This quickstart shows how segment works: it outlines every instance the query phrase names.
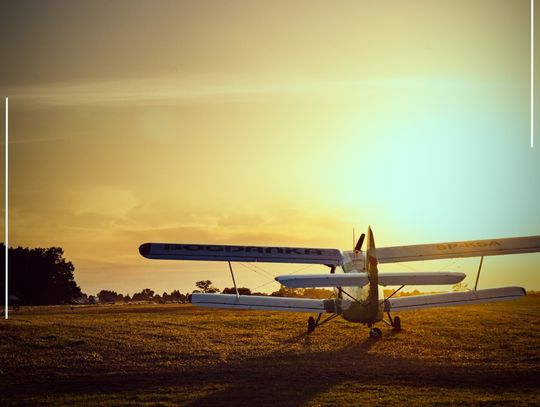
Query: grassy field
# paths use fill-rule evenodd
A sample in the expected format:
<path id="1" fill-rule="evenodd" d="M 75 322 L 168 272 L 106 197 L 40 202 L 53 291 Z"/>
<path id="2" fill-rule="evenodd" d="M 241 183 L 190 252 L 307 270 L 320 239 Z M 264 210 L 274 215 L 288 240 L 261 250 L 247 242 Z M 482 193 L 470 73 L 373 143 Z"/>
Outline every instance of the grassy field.
<path id="1" fill-rule="evenodd" d="M 336 319 L 309 336 L 305 334 L 307 315 L 265 312 L 234 312 L 195 308 L 190 305 L 107 305 L 69 308 L 65 306 L 24 308 L 0 324 L 0 405 L 58 404 L 117 405 L 260 405 L 264 406 L 335 405 L 540 405 L 540 296 L 529 296 L 517 301 L 456 308 L 448 308 L 401 313 L 403 330 L 396 334 L 383 326 L 382 340 L 369 339 L 366 327 Z"/>

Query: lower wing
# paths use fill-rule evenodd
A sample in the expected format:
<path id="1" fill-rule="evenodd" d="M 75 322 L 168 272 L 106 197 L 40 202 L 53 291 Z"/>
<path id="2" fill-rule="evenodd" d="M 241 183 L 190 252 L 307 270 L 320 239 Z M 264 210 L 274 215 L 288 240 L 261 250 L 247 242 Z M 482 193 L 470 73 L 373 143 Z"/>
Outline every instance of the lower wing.
<path id="1" fill-rule="evenodd" d="M 295 298 L 282 297 L 260 296 L 243 295 L 237 296 L 233 294 L 194 293 L 191 298 L 191 302 L 198 306 L 218 308 L 227 308 L 280 311 L 315 313 L 326 313 L 323 300 L 317 299 Z"/>
<path id="2" fill-rule="evenodd" d="M 394 312 L 426 308 L 454 306 L 469 304 L 510 300 L 516 299 L 525 295 L 526 293 L 524 289 L 520 287 L 503 287 L 501 288 L 488 289 L 462 292 L 455 292 L 443 294 L 424 295 L 416 296 L 391 298 L 385 302 L 385 311 L 390 311 Z"/>

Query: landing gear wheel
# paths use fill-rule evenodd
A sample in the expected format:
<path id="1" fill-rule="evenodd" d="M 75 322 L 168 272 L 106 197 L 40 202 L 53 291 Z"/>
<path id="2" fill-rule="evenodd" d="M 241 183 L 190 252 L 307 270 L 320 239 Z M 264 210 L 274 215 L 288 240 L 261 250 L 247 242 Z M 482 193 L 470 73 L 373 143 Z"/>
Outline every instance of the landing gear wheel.
<path id="1" fill-rule="evenodd" d="M 309 317 L 308 319 L 308 323 L 307 332 L 310 333 L 314 332 L 314 331 L 316 327 L 316 323 L 314 318 L 313 317 Z"/>
<path id="2" fill-rule="evenodd" d="M 378 328 L 372 328 L 369 333 L 369 336 L 372 338 L 377 339 L 382 337 L 382 331 Z"/>
<path id="3" fill-rule="evenodd" d="M 393 318 L 393 329 L 397 331 L 401 329 L 401 321 L 399 316 L 397 316 Z"/>

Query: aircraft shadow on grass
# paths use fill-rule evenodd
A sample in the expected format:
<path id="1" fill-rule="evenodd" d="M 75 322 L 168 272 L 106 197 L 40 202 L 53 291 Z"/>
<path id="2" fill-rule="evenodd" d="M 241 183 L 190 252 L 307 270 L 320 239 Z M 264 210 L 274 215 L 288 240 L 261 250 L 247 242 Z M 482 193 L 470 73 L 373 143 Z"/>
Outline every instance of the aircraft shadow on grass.
<path id="1" fill-rule="evenodd" d="M 489 390 L 495 392 L 510 388 L 530 391 L 536 387 L 540 376 L 538 372 L 499 370 L 480 364 L 469 366 L 429 363 L 404 357 L 388 356 L 370 353 L 371 348 L 379 343 L 377 339 L 367 338 L 363 342 L 346 345 L 334 351 L 294 355 L 280 352 L 264 357 L 225 364 L 226 372 L 217 373 L 218 379 L 216 384 L 225 382 L 223 377 L 227 377 L 227 388 L 210 393 L 194 401 L 191 405 L 220 405 L 227 401 L 233 404 L 247 404 L 254 403 L 284 405 L 302 405 L 311 401 L 335 387 L 350 382 L 358 383 L 370 388 L 377 386 L 434 387 L 445 389 L 468 389 Z M 300 334 L 284 342 L 283 347 L 284 351 L 292 343 L 302 343 L 309 347 L 316 338 L 306 334 Z M 206 371 L 193 372 L 204 382 L 208 384 L 212 381 Z M 359 394 L 357 402 L 361 402 L 365 397 Z M 394 336 L 393 332 L 386 337 Z"/>
<path id="2" fill-rule="evenodd" d="M 186 367 L 166 371 L 122 374 L 84 374 L 64 379 L 50 375 L 39 383 L 29 382 L 10 385 L 3 397 L 9 397 L 10 392 L 25 393 L 30 397 L 50 397 L 56 395 L 90 396 L 94 394 L 109 395 L 117 400 L 118 395 L 124 395 L 127 402 L 141 396 L 148 400 L 149 395 L 158 394 L 170 402 L 186 405 L 189 399 L 186 392 L 202 394 L 192 398 L 192 405 L 301 405 L 309 402 L 336 386 L 348 383 L 354 383 L 371 388 L 376 386 L 435 387 L 443 389 L 473 389 L 496 392 L 509 388 L 515 391 L 535 391 L 540 377 L 540 373 L 529 370 L 498 369 L 488 365 L 477 364 L 465 366 L 419 361 L 407 356 L 399 356 L 370 353 L 373 346 L 393 346 L 389 342 L 368 338 L 359 343 L 343 344 L 330 351 L 296 354 L 290 352 L 290 345 L 296 343 L 309 348 L 318 338 L 302 334 L 287 339 L 273 354 L 236 361 L 223 361 L 216 364 L 200 367 Z M 359 394 L 359 403 L 365 395 Z"/>

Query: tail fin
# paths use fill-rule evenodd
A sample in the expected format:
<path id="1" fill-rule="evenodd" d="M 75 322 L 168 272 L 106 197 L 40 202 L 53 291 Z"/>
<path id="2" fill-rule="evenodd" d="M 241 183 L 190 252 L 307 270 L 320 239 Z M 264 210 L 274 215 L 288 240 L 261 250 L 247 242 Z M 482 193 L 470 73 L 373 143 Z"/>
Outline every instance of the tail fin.
<path id="1" fill-rule="evenodd" d="M 378 294 L 378 269 L 377 265 L 378 263 L 374 237 L 371 227 L 368 227 L 366 250 L 366 270 L 368 275 L 369 285 L 369 290 L 367 298 L 365 302 L 366 311 L 372 316 L 373 320 L 376 320 L 382 310 L 383 309 L 379 307 Z"/>
<path id="2" fill-rule="evenodd" d="M 377 265 L 378 263 L 374 237 L 371 227 L 368 227 L 367 240 L 366 248 L 367 268 L 368 273 L 372 271 L 377 269 Z"/>

